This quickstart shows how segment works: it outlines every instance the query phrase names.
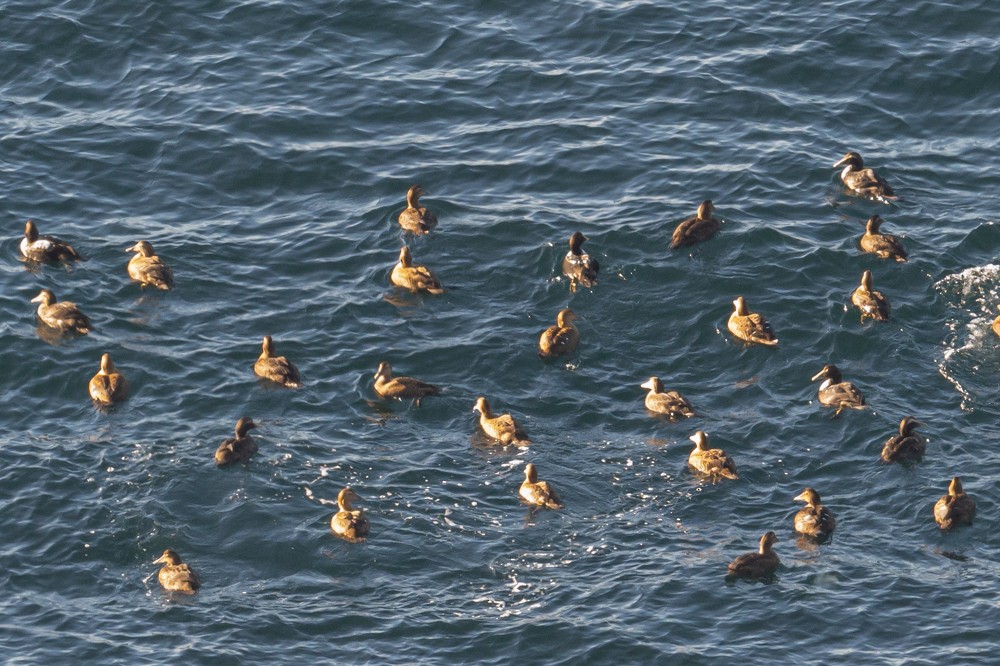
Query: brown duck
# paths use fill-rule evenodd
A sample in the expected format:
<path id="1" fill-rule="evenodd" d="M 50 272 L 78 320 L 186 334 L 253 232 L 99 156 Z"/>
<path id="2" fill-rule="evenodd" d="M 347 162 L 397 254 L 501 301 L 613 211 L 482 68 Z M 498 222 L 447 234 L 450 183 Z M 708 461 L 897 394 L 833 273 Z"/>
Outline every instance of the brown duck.
<path id="1" fill-rule="evenodd" d="M 52 236 L 40 235 L 34 223 L 29 219 L 25 224 L 25 232 L 19 246 L 21 254 L 28 260 L 38 262 L 63 260 L 67 261 L 82 260 L 82 258 L 70 244 Z"/>
<path id="2" fill-rule="evenodd" d="M 756 343 L 769 346 L 777 345 L 778 341 L 769 322 L 761 314 L 749 312 L 743 297 L 739 296 L 733 303 L 734 311 L 729 318 L 727 326 L 729 331 L 737 338 L 748 343 Z"/>
<path id="3" fill-rule="evenodd" d="M 38 302 L 37 317 L 42 324 L 61 332 L 73 332 L 85 335 L 94 329 L 89 319 L 74 303 L 66 301 L 57 303 L 54 293 L 48 289 L 42 289 L 39 294 L 30 302 Z"/>
<path id="4" fill-rule="evenodd" d="M 551 359 L 563 355 L 571 355 L 576 349 L 579 343 L 579 331 L 573 323 L 576 318 L 575 313 L 567 307 L 559 311 L 555 325 L 549 327 L 542 332 L 539 341 L 539 356 L 544 359 Z"/>
<path id="5" fill-rule="evenodd" d="M 890 305 L 886 297 L 880 292 L 873 289 L 871 270 L 865 270 L 861 278 L 860 285 L 852 292 L 851 301 L 861 312 L 861 322 L 868 318 L 878 321 L 889 321 Z"/>
<path id="6" fill-rule="evenodd" d="M 950 482 L 947 494 L 941 497 L 934 506 L 934 517 L 940 528 L 946 530 L 956 526 L 967 525 L 971 524 L 976 512 L 976 505 L 974 500 L 964 492 L 961 480 L 956 476 Z"/>
<path id="7" fill-rule="evenodd" d="M 662 382 L 658 377 L 652 376 L 640 387 L 648 389 L 644 403 L 648 410 L 655 413 L 668 415 L 673 420 L 696 416 L 689 401 L 675 390 L 665 391 Z"/>
<path id="8" fill-rule="evenodd" d="M 880 258 L 885 259 L 891 258 L 898 262 L 906 262 L 909 258 L 901 242 L 896 236 L 879 233 L 883 220 L 879 215 L 875 214 L 866 221 L 866 230 L 859 242 L 861 249 L 865 252 L 874 254 Z"/>
<path id="9" fill-rule="evenodd" d="M 881 455 L 882 460 L 887 463 L 902 462 L 920 462 L 926 450 L 926 442 L 918 435 L 914 433 L 915 427 L 923 425 L 913 417 L 907 416 L 900 421 L 898 434 L 892 436 L 885 443 Z"/>
<path id="10" fill-rule="evenodd" d="M 347 487 L 339 492 L 337 501 L 339 510 L 331 519 L 330 526 L 334 534 L 350 542 L 364 542 L 369 534 L 370 526 L 369 521 L 362 509 L 353 509 L 352 502 L 361 500 L 351 488 Z"/>
<path id="11" fill-rule="evenodd" d="M 765 578 L 774 574 L 780 563 L 778 556 L 773 550 L 773 544 L 779 540 L 772 530 L 761 537 L 758 551 L 744 554 L 738 557 L 729 564 L 728 570 L 731 575 L 748 578 Z"/>
<path id="12" fill-rule="evenodd" d="M 152 563 L 163 563 L 163 567 L 158 572 L 158 582 L 165 590 L 190 594 L 194 594 L 201 586 L 200 578 L 188 564 L 182 562 L 180 556 L 173 550 L 167 548 L 160 557 Z"/>
<path id="13" fill-rule="evenodd" d="M 491 407 L 485 397 L 479 396 L 473 409 L 474 413 L 480 413 L 479 424 L 486 435 L 504 445 L 524 446 L 531 443 L 522 427 L 509 413 L 494 417 Z"/>
<path id="14" fill-rule="evenodd" d="M 135 253 L 128 263 L 127 268 L 128 273 L 132 279 L 140 283 L 143 287 L 150 286 L 163 290 L 170 290 L 173 285 L 173 274 L 171 269 L 155 254 L 151 244 L 147 241 L 142 240 L 124 251 Z"/>
<path id="15" fill-rule="evenodd" d="M 275 350 L 271 335 L 263 336 L 262 351 L 253 367 L 254 374 L 261 378 L 269 380 L 286 387 L 296 388 L 302 386 L 299 369 L 284 356 L 274 356 Z"/>
<path id="16" fill-rule="evenodd" d="M 835 168 L 844 167 L 840 174 L 841 181 L 853 192 L 870 199 L 885 201 L 897 199 L 892 188 L 873 169 L 864 167 L 863 159 L 859 153 L 851 151 L 832 166 Z"/>
<path id="17" fill-rule="evenodd" d="M 109 353 L 104 353 L 101 358 L 99 372 L 92 377 L 89 383 L 89 393 L 93 400 L 100 405 L 111 405 L 126 399 L 128 391 L 128 384 L 125 378 L 116 370 Z"/>
<path id="18" fill-rule="evenodd" d="M 824 540 L 832 534 L 836 525 L 836 520 L 834 514 L 822 504 L 818 492 L 807 486 L 802 493 L 793 499 L 800 501 L 804 501 L 807 505 L 799 510 L 794 517 L 794 525 L 795 531 L 809 537 L 819 540 Z"/>
<path id="19" fill-rule="evenodd" d="M 235 425 L 234 437 L 225 439 L 219 446 L 215 454 L 215 461 L 217 466 L 223 466 L 239 462 L 246 462 L 257 452 L 259 447 L 253 438 L 248 435 L 248 431 L 258 427 L 250 417 L 241 417 Z"/>
<path id="20" fill-rule="evenodd" d="M 705 200 L 699 206 L 696 214 L 679 223 L 673 233 L 669 249 L 674 249 L 695 244 L 710 238 L 719 231 L 720 223 L 713 215 L 715 209 L 711 200 Z"/>
<path id="21" fill-rule="evenodd" d="M 596 285 L 599 269 L 599 262 L 588 254 L 582 251 L 582 243 L 588 239 L 580 232 L 576 231 L 569 237 L 569 245 L 570 249 L 563 259 L 562 268 L 563 274 L 570 278 L 570 291 L 575 291 L 578 284 L 589 289 Z"/>
<path id="22" fill-rule="evenodd" d="M 560 509 L 564 507 L 554 488 L 546 481 L 539 481 L 534 464 L 528 463 L 525 468 L 525 478 L 519 489 L 519 495 L 526 502 L 533 505 L 556 509 Z"/>
<path id="23" fill-rule="evenodd" d="M 379 366 L 375 375 L 374 390 L 380 397 L 390 399 L 413 399 L 419 408 L 421 399 L 427 396 L 439 395 L 441 391 L 438 387 L 418 379 L 404 376 L 393 377 L 391 365 L 383 360 Z"/>
<path id="24" fill-rule="evenodd" d="M 1000 316 L 997 316 L 994 320 L 992 324 L 992 329 L 994 333 L 998 336 L 1000 336 Z M 1000 305 L 998 305 L 998 309 L 1000 309 Z"/>
<path id="25" fill-rule="evenodd" d="M 810 380 L 814 381 L 824 379 L 818 389 L 817 396 L 821 405 L 836 408 L 835 417 L 845 408 L 856 409 L 864 409 L 866 405 L 865 397 L 861 391 L 849 381 L 844 381 L 841 372 L 837 366 L 832 364 L 827 364 L 815 375 Z"/>
<path id="26" fill-rule="evenodd" d="M 400 251 L 398 261 L 392 271 L 390 278 L 392 284 L 414 292 L 423 291 L 433 294 L 445 293 L 440 281 L 434 273 L 425 266 L 413 265 L 411 253 L 408 247 L 404 246 Z"/>
<path id="27" fill-rule="evenodd" d="M 406 198 L 408 206 L 399 214 L 398 221 L 401 227 L 406 230 L 418 234 L 426 234 L 436 226 L 437 222 L 436 215 L 425 207 L 420 206 L 419 198 L 427 194 L 420 185 L 416 184 L 409 188 Z"/>
<path id="28" fill-rule="evenodd" d="M 708 449 L 708 438 L 707 434 L 699 430 L 688 438 L 695 444 L 695 449 L 689 454 L 688 463 L 690 467 L 700 473 L 714 478 L 721 477 L 732 479 L 738 479 L 735 463 L 722 449 Z"/>

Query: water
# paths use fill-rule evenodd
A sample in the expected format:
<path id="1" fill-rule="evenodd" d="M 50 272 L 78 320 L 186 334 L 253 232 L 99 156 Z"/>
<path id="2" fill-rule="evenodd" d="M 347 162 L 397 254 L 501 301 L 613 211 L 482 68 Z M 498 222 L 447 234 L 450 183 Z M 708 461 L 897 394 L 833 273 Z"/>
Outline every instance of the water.
<path id="1" fill-rule="evenodd" d="M 731 3 L 554 2 L 546 4 L 479 2 L 124 3 L 5 3 L 0 64 L 0 204 L 8 237 L 0 245 L 0 363 L 6 400 L 0 440 L 0 649 L 9 663 L 95 662 L 574 663 L 785 663 L 806 654 L 819 663 L 991 663 L 999 614 L 996 516 L 999 340 L 987 330 L 1000 300 L 997 205 L 1000 10 L 992 3 Z M 40 336 L 29 301 L 43 286 L 81 305 L 98 330 L 76 340 Z M 889 207 L 844 195 L 830 165 L 853 148 L 894 185 L 901 201 Z M 447 389 L 421 406 L 375 403 L 370 382 L 380 360 Z M 793 497 L 809 484 L 840 517 L 832 543 L 810 548 L 792 534 Z M 526 450 L 497 450 L 479 436 L 471 407 L 479 394 L 522 420 L 534 443 Z M 829 418 L 808 378 L 831 360 L 866 393 L 872 409 Z M 21 228 L 29 217 L 44 232 L 72 240 L 89 261 L 30 268 L 17 258 Z M 783 567 L 771 584 L 726 582 L 726 563 L 775 529 Z M 146 238 L 176 272 L 175 291 L 145 292 L 126 279 L 124 247 Z M 567 304 L 582 316 L 580 350 L 569 363 L 541 363 L 534 351 L 539 333 Z M 771 320 L 782 342 L 777 349 L 743 348 L 724 331 L 732 300 L 739 294 Z M 684 463 L 697 428 L 735 457 L 742 479 L 713 485 L 693 477 Z M 301 368 L 306 387 L 293 392 L 260 385 L 249 372 L 265 333 Z M 571 294 L 558 269 L 570 232 L 580 229 L 603 264 L 599 286 Z M 403 242 L 450 287 L 440 298 L 400 294 L 387 277 Z M 668 252 L 669 233 L 703 198 L 713 198 L 724 226 L 716 239 L 685 252 Z M 981 506 L 975 526 L 942 535 L 930 509 L 956 473 Z M 337 491 L 355 487 L 373 522 L 368 544 L 342 543 L 327 530 Z M 85 386 L 106 350 L 133 384 L 130 401 L 106 414 L 90 405 Z M 923 464 L 882 466 L 880 446 L 906 414 L 919 416 L 930 444 Z M 646 413 L 639 385 L 654 373 L 691 399 L 700 417 L 675 425 Z M 169 546 L 199 570 L 205 586 L 194 598 L 173 598 L 157 588 L 153 560 Z M 215 448 L 244 413 L 255 417 L 261 451 L 249 464 L 219 471 L 211 462 Z M 860 254 L 856 241 L 873 211 L 904 241 L 912 261 L 897 265 Z M 405 237 L 394 221 L 413 182 L 422 183 L 441 224 L 429 237 Z M 848 297 L 866 268 L 894 306 L 891 324 L 860 324 Z M 566 510 L 531 513 L 515 497 L 528 460 L 562 492 Z"/>

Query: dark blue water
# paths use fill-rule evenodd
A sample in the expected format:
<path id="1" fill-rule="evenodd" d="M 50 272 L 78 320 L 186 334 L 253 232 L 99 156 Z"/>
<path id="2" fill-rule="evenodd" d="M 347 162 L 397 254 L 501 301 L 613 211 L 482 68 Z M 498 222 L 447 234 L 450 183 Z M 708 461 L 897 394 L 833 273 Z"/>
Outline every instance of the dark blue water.
<path id="1" fill-rule="evenodd" d="M 789 663 L 993 663 L 1000 585 L 997 530 L 1000 340 L 988 330 L 1000 298 L 999 226 L 1000 10 L 994 3 L 557 2 L 123 3 L 0 4 L 0 206 L 7 238 L 0 245 L 0 366 L 5 402 L 0 428 L 0 649 L 7 663 L 547 663 Z M 32 299 L 43 286 L 82 306 L 98 329 L 84 338 L 54 338 L 37 329 Z M 894 185 L 900 201 L 887 206 L 846 195 L 831 164 L 854 149 Z M 796 540 L 791 520 L 802 488 L 814 486 L 840 518 L 833 540 L 818 547 Z M 380 362 L 447 388 L 421 407 L 376 401 L 371 377 Z M 470 410 L 479 394 L 521 419 L 534 443 L 521 450 L 489 447 Z M 866 393 L 871 409 L 831 418 L 808 378 L 832 361 Z M 713 485 L 687 470 L 688 436 L 698 428 L 735 457 L 742 479 Z M 27 266 L 17 252 L 25 219 L 76 244 L 88 262 Z M 776 530 L 782 566 L 771 584 L 726 582 L 726 563 Z M 145 238 L 174 269 L 176 289 L 145 292 L 127 279 L 125 248 Z M 567 304 L 580 315 L 581 347 L 569 362 L 542 363 L 535 354 L 538 335 Z M 725 322 L 737 294 L 770 319 L 782 343 L 776 349 L 746 348 L 730 339 Z M 259 384 L 250 369 L 265 333 L 300 367 L 306 387 L 292 391 Z M 918 416 L 929 444 L 924 463 L 907 467 L 880 463 L 881 445 L 905 414 Z M 94 410 L 85 387 L 106 350 L 133 384 L 129 402 L 108 413 Z M 390 288 L 387 278 L 403 243 L 450 288 L 441 296 L 413 295 Z M 940 534 L 930 509 L 956 474 L 980 506 L 974 526 Z M 373 525 L 367 544 L 347 544 L 328 532 L 338 490 L 356 489 Z M 558 266 L 575 229 L 603 264 L 599 286 L 571 294 Z M 259 422 L 260 453 L 247 465 L 217 470 L 212 453 L 244 413 Z M 690 398 L 700 416 L 675 424 L 645 412 L 640 385 L 652 374 Z M 176 549 L 203 577 L 199 595 L 180 599 L 161 592 L 152 562 L 166 548 Z M 669 233 L 707 197 L 724 223 L 717 238 L 687 251 L 668 251 Z M 874 211 L 908 248 L 912 261 L 899 265 L 861 254 L 856 241 Z M 894 306 L 890 324 L 860 324 L 849 297 L 866 268 Z M 404 236 L 396 222 L 407 188 L 417 181 L 441 223 L 428 237 Z M 531 513 L 516 497 L 528 461 L 561 491 L 566 510 Z"/>

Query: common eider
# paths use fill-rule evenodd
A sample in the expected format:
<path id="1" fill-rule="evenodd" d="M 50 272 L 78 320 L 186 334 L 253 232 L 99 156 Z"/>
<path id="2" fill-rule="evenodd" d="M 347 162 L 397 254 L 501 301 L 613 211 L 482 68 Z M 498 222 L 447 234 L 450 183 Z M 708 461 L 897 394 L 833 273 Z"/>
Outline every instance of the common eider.
<path id="1" fill-rule="evenodd" d="M 998 336 L 1000 336 L 1000 316 L 997 316 L 994 320 L 992 324 L 992 329 L 994 333 Z M 1000 305 L 998 305 L 998 309 L 1000 309 Z"/>
<path id="2" fill-rule="evenodd" d="M 871 270 L 865 270 L 861 278 L 860 285 L 852 292 L 851 301 L 860 311 L 862 324 L 867 317 L 877 321 L 889 321 L 890 305 L 887 299 L 881 292 L 873 290 Z"/>
<path id="3" fill-rule="evenodd" d="M 707 434 L 699 430 L 688 438 L 695 444 L 695 448 L 690 454 L 688 460 L 689 466 L 698 472 L 711 477 L 722 477 L 732 479 L 739 479 L 734 460 L 721 449 L 708 449 L 708 438 Z"/>
<path id="4" fill-rule="evenodd" d="M 859 241 L 861 249 L 865 252 L 874 254 L 883 259 L 893 258 L 898 262 L 906 262 L 909 258 L 901 242 L 896 236 L 879 233 L 883 220 L 879 215 L 875 214 L 866 221 L 866 230 Z"/>
<path id="5" fill-rule="evenodd" d="M 914 432 L 916 427 L 923 425 L 913 417 L 907 416 L 900 421 L 898 434 L 892 436 L 885 443 L 881 455 L 882 460 L 887 463 L 902 462 L 920 462 L 926 450 L 926 443 L 923 438 Z"/>
<path id="6" fill-rule="evenodd" d="M 836 521 L 834 514 L 822 504 L 819 494 L 813 488 L 807 487 L 802 493 L 793 499 L 800 501 L 804 501 L 807 505 L 799 510 L 794 517 L 794 527 L 796 532 L 821 541 L 829 537 L 835 529 Z"/>
<path id="7" fill-rule="evenodd" d="M 599 268 L 599 262 L 588 254 L 583 252 L 581 247 L 583 242 L 589 239 L 577 230 L 569 238 L 569 251 L 564 257 L 562 265 L 563 274 L 570 278 L 570 291 L 575 291 L 578 284 L 587 288 L 593 288 L 597 283 Z"/>
<path id="8" fill-rule="evenodd" d="M 352 503 L 361 500 L 352 488 L 346 487 L 339 492 L 337 500 L 339 511 L 332 516 L 330 523 L 331 530 L 339 537 L 353 543 L 364 542 L 369 534 L 370 526 L 369 521 L 363 510 L 353 508 Z"/>
<path id="9" fill-rule="evenodd" d="M 65 260 L 70 261 L 83 259 L 78 252 L 68 243 L 52 236 L 40 235 L 34 223 L 29 219 L 25 224 L 24 237 L 21 241 L 19 246 L 21 254 L 28 260 L 37 262 Z"/>
<path id="10" fill-rule="evenodd" d="M 44 325 L 62 332 L 73 332 L 81 334 L 86 334 L 93 330 L 90 320 L 74 303 L 66 301 L 57 303 L 54 293 L 48 289 L 42 289 L 39 294 L 30 302 L 38 302 L 37 317 Z"/>
<path id="11" fill-rule="evenodd" d="M 193 594 L 201 587 L 201 582 L 199 577 L 188 564 L 182 562 L 180 556 L 171 549 L 166 549 L 160 558 L 154 561 L 154 564 L 161 563 L 165 564 L 158 572 L 158 582 L 165 590 Z"/>
<path id="12" fill-rule="evenodd" d="M 731 575 L 749 578 L 764 578 L 773 575 L 779 566 L 780 562 L 778 555 L 774 552 L 772 546 L 779 540 L 773 531 L 769 531 L 760 538 L 759 550 L 741 555 L 731 562 L 728 566 L 728 570 Z"/>
<path id="13" fill-rule="evenodd" d="M 668 415 L 673 420 L 696 416 L 689 401 L 675 390 L 665 391 L 661 381 L 657 376 L 652 376 L 644 383 L 639 386 L 648 389 L 644 403 L 648 410 L 655 413 Z"/>
<path id="14" fill-rule="evenodd" d="M 123 375 L 119 373 L 113 363 L 109 353 L 104 353 L 101 358 L 99 372 L 92 377 L 89 383 L 89 394 L 95 402 L 101 405 L 111 405 L 126 399 L 129 385 Z"/>
<path id="15" fill-rule="evenodd" d="M 152 286 L 162 290 L 170 290 L 173 285 L 173 272 L 154 252 L 152 245 L 148 241 L 142 240 L 124 251 L 135 253 L 128 263 L 127 270 L 130 277 L 144 286 Z"/>
<path id="16" fill-rule="evenodd" d="M 539 356 L 544 359 L 551 359 L 563 355 L 571 355 L 576 349 L 579 343 L 579 331 L 573 323 L 577 316 L 570 308 L 563 308 L 557 315 L 556 324 L 545 329 L 541 334 L 539 341 Z"/>
<path id="17" fill-rule="evenodd" d="M 818 389 L 817 396 L 821 405 L 836 408 L 835 417 L 845 408 L 858 409 L 864 409 L 866 405 L 865 398 L 862 392 L 850 382 L 843 380 L 841 372 L 837 366 L 832 364 L 827 364 L 815 375 L 811 378 L 811 382 L 824 378 Z"/>
<path id="18" fill-rule="evenodd" d="M 477 400 L 473 409 L 473 413 L 479 412 L 479 424 L 486 435 L 504 445 L 524 446 L 531 443 L 522 427 L 509 413 L 494 417 L 491 407 L 485 397 L 480 396 Z"/>
<path id="19" fill-rule="evenodd" d="M 404 246 L 400 251 L 398 261 L 394 267 L 390 277 L 392 284 L 414 292 L 423 291 L 433 294 L 445 293 L 440 281 L 434 273 L 425 266 L 413 266 L 411 253 L 408 247 Z"/>
<path id="20" fill-rule="evenodd" d="M 258 427 L 250 417 L 241 417 L 235 425 L 234 437 L 225 439 L 219 446 L 215 454 L 215 460 L 217 467 L 239 462 L 246 462 L 258 451 L 259 447 L 253 438 L 247 432 Z"/>
<path id="21" fill-rule="evenodd" d="M 719 220 L 713 216 L 715 208 L 711 200 L 705 200 L 699 205 L 696 214 L 679 223 L 673 233 L 669 249 L 675 249 L 685 246 L 689 246 L 708 239 L 718 232 L 720 225 Z"/>
<path id="22" fill-rule="evenodd" d="M 556 509 L 560 509 L 564 507 L 554 488 L 546 481 L 538 481 L 537 471 L 533 463 L 527 463 L 525 470 L 525 478 L 519 489 L 519 495 L 526 502 L 533 505 Z"/>
<path id="23" fill-rule="evenodd" d="M 956 526 L 967 525 L 971 524 L 976 512 L 976 505 L 974 500 L 964 492 L 961 480 L 957 475 L 950 482 L 947 494 L 942 496 L 936 503 L 934 507 L 934 517 L 941 530 L 946 530 Z"/>
<path id="24" fill-rule="evenodd" d="M 441 391 L 438 387 L 418 379 L 404 376 L 393 377 L 391 365 L 384 361 L 380 363 L 374 378 L 374 390 L 380 397 L 390 399 L 413 399 L 419 408 L 421 399 L 427 396 L 439 395 Z"/>
<path id="25" fill-rule="evenodd" d="M 436 226 L 437 222 L 436 215 L 425 207 L 420 206 L 419 198 L 427 193 L 420 185 L 416 184 L 409 188 L 406 198 L 408 206 L 399 214 L 398 221 L 401 227 L 406 230 L 418 234 L 426 234 Z"/>
<path id="26" fill-rule="evenodd" d="M 286 387 L 295 388 L 302 386 L 299 369 L 284 356 L 274 356 L 275 350 L 271 335 L 263 336 L 262 351 L 253 367 L 254 374 L 261 378 L 269 380 Z"/>
<path id="27" fill-rule="evenodd" d="M 730 315 L 727 326 L 729 331 L 736 337 L 748 343 L 756 343 L 769 346 L 777 345 L 778 341 L 769 322 L 761 314 L 749 312 L 743 297 L 739 296 L 733 303 L 735 311 Z"/>
<path id="28" fill-rule="evenodd" d="M 840 174 L 841 180 L 850 190 L 866 198 L 885 201 L 897 199 L 894 192 L 887 182 L 875 173 L 873 169 L 864 167 L 863 160 L 859 153 L 851 151 L 832 166 L 835 168 L 844 167 Z"/>

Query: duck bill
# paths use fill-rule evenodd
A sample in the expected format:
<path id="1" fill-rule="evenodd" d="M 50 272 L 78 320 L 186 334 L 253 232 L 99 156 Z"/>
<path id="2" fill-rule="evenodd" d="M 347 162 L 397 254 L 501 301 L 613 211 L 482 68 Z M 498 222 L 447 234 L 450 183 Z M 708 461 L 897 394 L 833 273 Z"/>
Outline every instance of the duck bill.
<path id="1" fill-rule="evenodd" d="M 653 388 L 653 384 L 652 380 L 647 380 L 647 381 L 639 386 L 642 388 L 652 390 Z"/>
<path id="2" fill-rule="evenodd" d="M 124 250 L 125 253 L 132 253 L 137 252 L 139 251 L 137 245 L 132 245 L 134 246 L 129 247 Z"/>
<path id="3" fill-rule="evenodd" d="M 154 564 L 162 563 L 166 562 L 166 556 L 164 555 L 157 559 L 152 562 Z"/>
<path id="4" fill-rule="evenodd" d="M 44 297 L 40 294 L 33 299 L 32 298 L 30 302 L 34 303 L 35 302 L 42 302 L 43 298 Z"/>
<path id="5" fill-rule="evenodd" d="M 832 168 L 837 168 L 842 166 L 847 165 L 849 157 L 845 156 L 835 163 L 834 163 Z"/>
<path id="6" fill-rule="evenodd" d="M 807 500 L 805 491 L 802 493 L 792 499 L 795 501 L 805 501 Z"/>
<path id="7" fill-rule="evenodd" d="M 825 375 L 825 370 L 821 370 L 820 372 L 815 375 L 811 377 L 811 381 L 816 381 L 824 377 Z"/>

